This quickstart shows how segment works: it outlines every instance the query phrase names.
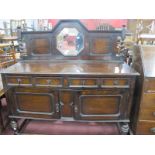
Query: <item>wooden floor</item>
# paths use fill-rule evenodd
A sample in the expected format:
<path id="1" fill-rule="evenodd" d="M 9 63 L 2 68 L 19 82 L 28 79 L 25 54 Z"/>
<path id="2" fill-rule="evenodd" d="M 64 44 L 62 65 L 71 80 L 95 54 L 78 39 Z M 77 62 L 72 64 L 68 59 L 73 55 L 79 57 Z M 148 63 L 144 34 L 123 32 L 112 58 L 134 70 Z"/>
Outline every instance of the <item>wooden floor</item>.
<path id="1" fill-rule="evenodd" d="M 56 122 L 46 121 L 30 121 L 25 127 L 23 131 L 22 130 L 22 134 L 34 134 L 53 135 L 115 135 L 119 134 L 116 124 L 108 123 L 96 124 L 98 123 L 84 123 L 70 122 L 54 121 Z M 6 130 L 1 134 L 5 135 L 9 135 L 13 134 L 9 126 L 8 126 Z"/>

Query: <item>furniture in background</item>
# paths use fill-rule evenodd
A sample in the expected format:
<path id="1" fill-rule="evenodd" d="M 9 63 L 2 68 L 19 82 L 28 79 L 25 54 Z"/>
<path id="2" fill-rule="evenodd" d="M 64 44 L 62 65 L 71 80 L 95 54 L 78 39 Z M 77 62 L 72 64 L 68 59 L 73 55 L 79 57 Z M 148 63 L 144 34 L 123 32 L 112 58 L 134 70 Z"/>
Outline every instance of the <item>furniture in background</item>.
<path id="1" fill-rule="evenodd" d="M 135 70 L 139 72 L 141 76 L 140 76 L 137 78 L 135 94 L 134 101 L 133 112 L 131 116 L 132 120 L 132 127 L 135 134 L 155 134 L 155 46 L 149 45 L 136 45 L 133 54 L 133 65 L 132 65 Z"/>
<path id="2" fill-rule="evenodd" d="M 0 68 L 5 68 L 15 63 L 16 63 L 16 59 L 15 52 L 12 48 L 10 43 L 0 43 Z"/>
<path id="3" fill-rule="evenodd" d="M 16 36 L 3 36 L 1 39 L 2 42 L 5 43 L 10 43 L 12 48 L 12 50 L 16 50 L 15 49 L 18 45 L 18 37 Z"/>
<path id="4" fill-rule="evenodd" d="M 0 135 L 2 132 L 6 127 L 8 123 L 8 110 L 5 99 L 5 90 L 3 88 L 1 77 L 0 75 Z"/>
<path id="5" fill-rule="evenodd" d="M 136 42 L 143 44 L 144 44 L 145 41 L 147 44 L 154 44 L 155 38 L 155 34 L 140 34 L 138 38 L 138 41 Z"/>
<path id="6" fill-rule="evenodd" d="M 79 21 L 73 20 L 64 20 L 59 22 L 55 28 L 51 31 L 22 32 L 22 37 L 26 44 L 27 56 L 23 57 L 23 60 L 8 68 L 2 73 L 2 78 L 5 90 L 7 88 L 6 96 L 9 106 L 8 105 L 10 111 L 9 116 L 11 120 L 11 126 L 15 134 L 18 134 L 21 128 L 17 124 L 17 120 L 22 118 L 26 120 L 57 120 L 83 122 L 112 122 L 117 124 L 121 134 L 128 134 L 130 129 L 129 125 L 130 119 L 129 120 L 130 115 L 135 83 L 135 79 L 139 74 L 124 62 L 124 58 L 123 49 L 117 49 L 123 34 L 121 30 L 103 31 L 88 31 Z"/>
<path id="7" fill-rule="evenodd" d="M 26 20 L 24 19 L 20 19 L 22 20 L 10 20 L 10 26 L 11 36 L 17 36 L 17 28 L 20 27 L 21 27 L 22 30 L 26 30 Z"/>

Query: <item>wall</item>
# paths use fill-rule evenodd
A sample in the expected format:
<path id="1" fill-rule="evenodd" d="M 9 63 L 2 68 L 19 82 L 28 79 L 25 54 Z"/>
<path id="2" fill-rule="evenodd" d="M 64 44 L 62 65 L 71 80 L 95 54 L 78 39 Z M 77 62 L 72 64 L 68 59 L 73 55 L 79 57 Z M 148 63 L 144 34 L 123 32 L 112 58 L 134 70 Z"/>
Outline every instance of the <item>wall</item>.
<path id="1" fill-rule="evenodd" d="M 88 30 L 95 30 L 98 25 L 104 23 L 110 24 L 111 25 L 116 28 L 121 28 L 123 24 L 124 25 L 127 25 L 127 19 L 80 19 L 81 22 L 86 26 Z M 49 19 L 48 22 L 52 24 L 52 27 L 54 27 L 57 23 L 59 20 L 60 19 Z"/>

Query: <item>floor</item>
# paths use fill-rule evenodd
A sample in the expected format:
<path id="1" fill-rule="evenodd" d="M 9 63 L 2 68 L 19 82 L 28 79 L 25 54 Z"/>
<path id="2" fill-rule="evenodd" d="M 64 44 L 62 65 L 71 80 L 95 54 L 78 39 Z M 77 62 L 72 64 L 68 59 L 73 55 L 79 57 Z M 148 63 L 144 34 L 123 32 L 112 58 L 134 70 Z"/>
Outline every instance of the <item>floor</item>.
<path id="1" fill-rule="evenodd" d="M 57 121 L 45 121 L 31 120 L 25 125 L 23 129 L 22 134 L 33 134 L 52 135 L 118 135 L 119 133 L 119 131 L 117 125 L 113 123 L 97 123 L 89 122 L 91 123 L 77 122 L 64 122 L 59 120 Z M 7 111 L 6 102 L 4 98 L 2 102 L 3 108 L 3 117 L 5 124 L 6 124 L 7 116 Z M 5 135 L 12 135 L 13 133 L 10 127 L 9 122 L 6 126 L 6 129 L 0 134 Z M 21 124 L 23 120 L 20 119 L 17 123 Z"/>

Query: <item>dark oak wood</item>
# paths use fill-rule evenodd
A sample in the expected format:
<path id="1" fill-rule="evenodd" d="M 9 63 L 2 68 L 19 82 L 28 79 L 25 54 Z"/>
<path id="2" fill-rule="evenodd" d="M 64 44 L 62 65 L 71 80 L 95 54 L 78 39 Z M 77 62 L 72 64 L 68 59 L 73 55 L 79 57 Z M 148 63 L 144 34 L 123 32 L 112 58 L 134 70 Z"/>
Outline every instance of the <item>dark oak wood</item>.
<path id="1" fill-rule="evenodd" d="M 155 87 L 155 70 L 154 72 L 155 65 L 154 67 L 155 61 L 155 47 L 150 45 L 144 45 L 140 46 L 135 46 L 135 50 L 133 58 L 133 66 L 135 69 L 136 70 L 141 73 L 141 75 L 137 80 L 135 93 L 134 102 L 137 104 L 133 104 L 136 106 L 133 106 L 132 122 L 132 126 L 134 133 L 139 134 L 155 134 L 155 132 L 150 131 L 150 127 L 151 129 L 153 125 L 154 127 L 155 119 L 155 93 L 154 95 L 155 90 L 154 85 Z"/>
<path id="2" fill-rule="evenodd" d="M 4 71 L 7 74 L 14 74 L 13 76 L 21 74 L 22 77 L 22 75 L 31 74 L 41 74 L 64 75 L 76 75 L 80 77 L 80 75 L 102 76 L 103 74 L 108 76 L 110 75 L 115 76 L 115 75 L 119 76 L 123 75 L 124 76 L 135 76 L 139 74 L 125 63 L 117 62 L 111 62 L 93 61 L 83 61 L 79 60 L 75 62 L 76 61 L 67 60 L 69 61 L 49 61 L 45 60 L 41 61 L 37 61 L 29 60 L 31 61 L 26 61 L 20 62 L 12 66 L 11 66 Z"/>
<path id="3" fill-rule="evenodd" d="M 142 135 L 154 135 L 155 133 L 155 122 L 153 121 L 154 122 L 150 121 L 139 121 L 139 122 L 137 126 L 137 134 Z"/>
<path id="4" fill-rule="evenodd" d="M 0 134 L 1 134 L 3 127 L 3 123 L 2 114 L 2 110 L 1 99 L 0 101 Z M 0 100 L 1 98 L 4 94 L 2 82 L 1 77 L 0 75 Z"/>
<path id="5" fill-rule="evenodd" d="M 23 57 L 24 60 L 6 69 L 2 73 L 4 88 L 8 90 L 6 94 L 9 105 L 10 113 L 10 118 L 12 118 L 11 125 L 16 134 L 18 130 L 16 122 L 16 118 L 36 119 L 47 120 L 56 120 L 58 119 L 70 121 L 80 121 L 111 122 L 120 123 L 121 127 L 120 130 L 127 135 L 129 129 L 128 124 L 130 122 L 129 118 L 131 110 L 133 93 L 134 92 L 135 80 L 138 73 L 124 62 L 117 49 L 117 38 L 122 36 L 122 31 L 88 31 L 82 24 L 77 21 L 63 20 L 51 31 L 47 32 L 23 32 L 22 35 L 26 45 L 27 57 Z M 67 27 L 67 28 L 75 28 L 83 34 L 84 38 L 84 46 L 80 54 L 76 56 L 63 56 L 61 52 L 56 47 L 56 37 L 62 29 Z"/>

